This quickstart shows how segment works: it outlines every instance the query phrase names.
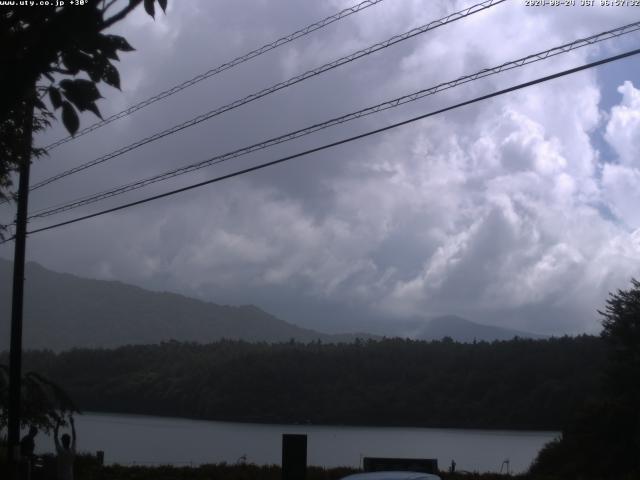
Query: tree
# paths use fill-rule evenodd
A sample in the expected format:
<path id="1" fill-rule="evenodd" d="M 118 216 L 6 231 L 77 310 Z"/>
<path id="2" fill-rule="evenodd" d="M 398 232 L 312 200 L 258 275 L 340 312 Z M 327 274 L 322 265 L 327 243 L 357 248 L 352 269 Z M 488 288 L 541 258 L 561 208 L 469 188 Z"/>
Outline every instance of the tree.
<path id="1" fill-rule="evenodd" d="M 43 376 L 35 372 L 28 372 L 23 376 L 21 393 L 22 399 L 22 406 L 21 427 L 35 426 L 40 430 L 47 432 L 54 428 L 58 421 L 62 421 L 65 417 L 78 411 L 73 402 L 61 387 Z M 0 433 L 7 427 L 8 415 L 8 400 L 9 370 L 7 366 L 0 364 Z"/>
<path id="2" fill-rule="evenodd" d="M 32 158 L 45 152 L 32 149 L 32 132 L 47 127 L 58 109 L 65 127 L 73 136 L 79 127 L 78 111 L 90 111 L 101 117 L 96 102 L 102 97 L 96 85 L 101 82 L 120 88 L 119 73 L 111 61 L 118 60 L 118 52 L 134 50 L 123 37 L 103 33 L 110 27 L 124 18 L 142 2 L 148 14 L 154 16 L 156 3 L 165 11 L 168 0 L 74 0 L 48 5 L 15 5 L 0 11 L 0 145 L 0 198 L 18 200 L 16 222 L 11 331 L 11 350 L 9 379 L 8 464 L 13 478 L 18 478 L 19 473 L 17 459 L 13 453 L 18 443 L 21 395 L 21 341 L 23 289 L 28 193 L 29 168 Z M 20 180 L 18 195 L 11 191 L 12 173 L 18 171 Z M 51 109 L 44 103 L 45 96 L 50 101 Z M 0 238 L 5 229 L 0 225 Z"/>
<path id="3" fill-rule="evenodd" d="M 606 375 L 607 387 L 616 397 L 621 402 L 630 406 L 640 406 L 640 282 L 635 279 L 631 279 L 632 288 L 609 295 L 604 311 L 598 312 L 604 317 L 602 336 L 609 346 L 609 363 Z"/>
<path id="4" fill-rule="evenodd" d="M 632 278 L 630 289 L 610 293 L 603 311 L 597 311 L 603 318 L 601 335 L 607 346 L 608 357 L 600 398 L 586 398 L 583 406 L 563 430 L 561 439 L 546 446 L 541 452 L 531 469 L 532 474 L 554 474 L 561 478 L 597 478 L 602 479 L 637 478 L 640 474 L 640 370 L 640 282 Z"/>
<path id="5" fill-rule="evenodd" d="M 30 6 L 3 7 L 0 11 L 0 104 L 0 199 L 15 198 L 11 176 L 22 163 L 45 153 L 41 150 L 33 150 L 29 133 L 32 121 L 33 131 L 46 128 L 54 117 L 53 112 L 58 112 L 67 130 L 73 135 L 79 128 L 78 112 L 90 111 L 100 118 L 100 112 L 96 103 L 101 97 L 97 85 L 102 82 L 120 89 L 119 73 L 113 62 L 118 59 L 118 53 L 135 50 L 123 37 L 103 32 L 124 18 L 139 5 L 143 3 L 148 15 L 155 16 L 155 3 L 165 12 L 168 0 L 83 0 L 81 6 L 68 2 L 58 7 Z M 50 108 L 45 103 L 45 98 L 50 102 Z"/>

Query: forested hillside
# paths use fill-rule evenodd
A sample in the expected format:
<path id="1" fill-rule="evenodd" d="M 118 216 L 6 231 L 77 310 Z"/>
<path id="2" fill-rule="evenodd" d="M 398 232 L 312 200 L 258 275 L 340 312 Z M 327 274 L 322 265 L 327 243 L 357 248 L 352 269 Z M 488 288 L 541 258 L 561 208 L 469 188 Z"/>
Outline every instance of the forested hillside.
<path id="1" fill-rule="evenodd" d="M 438 340 L 448 335 L 458 341 L 507 340 L 517 336 L 523 338 L 543 338 L 530 333 L 501 327 L 480 324 L 454 315 L 406 320 L 387 319 L 382 323 L 368 325 L 376 335 L 361 332 L 336 334 L 322 333 L 284 321 L 255 306 L 225 306 L 167 292 L 154 292 L 120 282 L 89 279 L 49 270 L 30 261 L 26 266 L 24 337 L 25 348 L 60 351 L 75 348 L 111 348 L 131 344 L 149 344 L 173 340 L 189 342 L 207 343 L 223 339 L 272 342 L 295 341 L 351 342 L 358 338 L 372 338 L 401 336 L 426 340 Z M 0 346 L 8 345 L 10 318 L 12 264 L 0 258 Z"/>
<path id="2" fill-rule="evenodd" d="M 29 261 L 26 266 L 24 337 L 25 348 L 44 348 L 58 351 L 78 347 L 93 348 L 100 347 L 111 348 L 128 344 L 159 343 L 163 341 L 175 340 L 206 343 L 226 338 L 254 341 L 280 342 L 292 339 L 306 342 L 318 339 L 335 342 L 355 340 L 355 335 L 330 335 L 299 327 L 275 317 L 255 306 L 227 306 L 199 300 L 168 292 L 154 292 L 120 282 L 88 279 L 51 271 Z M 11 290 L 12 263 L 0 258 L 0 345 L 8 345 Z"/>
<path id="3" fill-rule="evenodd" d="M 114 350 L 75 350 L 62 353 L 32 352 L 25 354 L 25 367 L 42 373 L 61 384 L 84 410 L 195 417 L 208 419 L 261 422 L 297 422 L 448 427 L 548 429 L 559 429 L 575 408 L 596 395 L 605 359 L 604 346 L 599 337 L 582 337 L 541 340 L 518 340 L 463 344 L 450 341 L 425 342 L 396 339 L 349 344 L 291 343 L 273 345 L 226 341 L 203 345 L 172 342 L 156 345 L 122 347 Z"/>

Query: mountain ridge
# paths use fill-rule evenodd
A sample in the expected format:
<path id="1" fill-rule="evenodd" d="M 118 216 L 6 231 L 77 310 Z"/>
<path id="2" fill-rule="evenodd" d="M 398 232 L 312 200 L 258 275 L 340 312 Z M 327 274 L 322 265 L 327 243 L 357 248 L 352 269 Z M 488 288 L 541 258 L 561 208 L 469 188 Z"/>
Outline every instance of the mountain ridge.
<path id="1" fill-rule="evenodd" d="M 450 337 L 456 341 L 466 343 L 476 341 L 510 340 L 516 337 L 534 339 L 541 339 L 548 338 L 547 336 L 494 325 L 481 324 L 456 315 L 444 315 L 431 318 L 420 328 L 414 333 L 413 337 L 417 339 L 428 340 L 439 340 L 445 337 Z"/>
<path id="2" fill-rule="evenodd" d="M 253 341 L 278 342 L 293 340 L 299 341 L 348 342 L 360 338 L 371 338 L 366 334 L 326 334 L 294 325 L 278 318 L 253 305 L 232 306 L 216 304 L 170 292 L 156 292 L 118 281 L 88 279 L 71 274 L 54 272 L 34 262 L 27 262 L 25 275 L 24 344 L 26 348 L 60 350 L 77 347 L 110 348 L 128 344 L 158 343 L 171 340 L 204 343 L 226 338 Z M 6 318 L 0 331 L 0 341 L 8 346 L 12 263 L 0 258 L 0 300 L 3 307 L 2 316 Z"/>
<path id="3" fill-rule="evenodd" d="M 418 340 L 440 340 L 447 336 L 459 342 L 507 340 L 517 336 L 523 338 L 547 338 L 543 336 L 497 326 L 480 324 L 458 316 L 452 315 L 387 323 L 385 329 L 377 334 L 361 333 L 324 333 L 287 322 L 253 305 L 222 305 L 176 293 L 154 291 L 115 280 L 90 279 L 67 273 L 54 272 L 34 262 L 27 262 L 25 275 L 24 346 L 28 349 L 49 349 L 57 351 L 73 348 L 112 348 L 129 344 L 154 344 L 172 340 L 202 343 L 212 342 L 223 338 L 256 342 L 285 342 L 292 339 L 301 342 L 320 341 L 328 343 L 351 342 L 359 339 L 378 339 L 383 336 L 412 338 Z M 0 258 L 0 314 L 7 321 L 0 321 L 0 351 L 3 344 L 8 346 L 11 291 L 12 263 Z"/>

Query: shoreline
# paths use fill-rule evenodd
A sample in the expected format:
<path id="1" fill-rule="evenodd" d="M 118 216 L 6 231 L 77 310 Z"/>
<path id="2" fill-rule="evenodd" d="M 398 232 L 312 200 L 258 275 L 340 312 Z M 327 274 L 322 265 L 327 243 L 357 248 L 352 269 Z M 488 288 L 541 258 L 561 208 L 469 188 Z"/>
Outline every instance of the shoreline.
<path id="1" fill-rule="evenodd" d="M 307 426 L 317 428 L 327 427 L 328 428 L 338 428 L 355 429 L 359 428 L 384 429 L 408 429 L 438 431 L 463 432 L 470 432 L 477 431 L 478 433 L 489 434 L 493 432 L 497 434 L 513 433 L 550 434 L 561 435 L 562 429 L 555 430 L 511 427 L 513 428 L 454 427 L 436 426 L 428 426 L 405 424 L 367 424 L 349 423 L 345 424 L 337 423 L 322 423 L 302 422 L 298 423 L 251 420 L 219 419 L 213 419 L 196 417 L 140 413 L 108 411 L 101 411 L 85 410 L 77 415 L 113 416 L 172 420 L 179 421 L 202 422 L 265 426 L 287 426 L 299 428 Z"/>

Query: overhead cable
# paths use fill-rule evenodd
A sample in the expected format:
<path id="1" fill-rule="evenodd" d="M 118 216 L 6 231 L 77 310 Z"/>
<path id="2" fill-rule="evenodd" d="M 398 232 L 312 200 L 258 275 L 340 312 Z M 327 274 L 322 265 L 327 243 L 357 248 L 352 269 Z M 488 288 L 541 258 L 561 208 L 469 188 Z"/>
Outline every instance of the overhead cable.
<path id="1" fill-rule="evenodd" d="M 414 28 L 407 32 L 392 37 L 386 40 L 350 54 L 279 83 L 198 116 L 192 119 L 169 128 L 78 166 L 43 180 L 31 186 L 30 191 L 35 190 L 60 179 L 107 161 L 145 145 L 193 126 L 226 112 L 318 75 L 416 36 L 485 10 L 503 2 L 507 0 L 487 0 L 474 5 L 422 26 Z"/>
<path id="2" fill-rule="evenodd" d="M 181 175 L 188 173 L 282 143 L 296 139 L 327 128 L 406 104 L 451 88 L 492 75 L 527 65 L 583 47 L 628 34 L 640 30 L 640 21 L 571 42 L 547 50 L 536 53 L 489 68 L 403 96 L 369 107 L 266 140 L 255 144 L 209 158 L 203 161 L 171 170 L 166 172 L 71 201 L 42 209 L 31 214 L 29 218 L 42 218 L 90 204 Z"/>
<path id="3" fill-rule="evenodd" d="M 640 53 L 640 49 L 636 49 L 627 52 L 556 73 L 523 83 L 466 101 L 406 120 L 327 144 L 268 162 L 257 165 L 191 185 L 97 212 L 29 231 L 28 234 L 33 234 L 57 228 L 125 209 L 167 197 L 190 190 L 279 164 L 301 157 L 374 135 L 436 115 L 459 108 L 525 88 L 539 84 L 558 78 L 632 56 Z M 3 244 L 11 239 L 6 239 Z"/>
<path id="4" fill-rule="evenodd" d="M 93 131 L 142 109 L 158 101 L 175 94 L 204 80 L 277 48 L 282 46 L 342 19 L 383 1 L 384 0 L 367 0 L 323 19 L 256 49 L 198 75 L 173 87 L 159 93 L 91 125 L 79 131 L 74 135 L 70 135 L 44 147 L 48 151 Z"/>

